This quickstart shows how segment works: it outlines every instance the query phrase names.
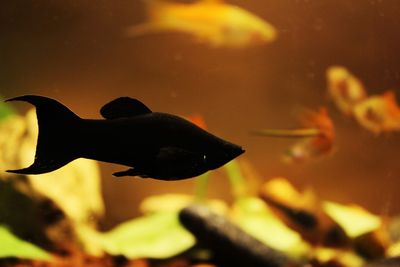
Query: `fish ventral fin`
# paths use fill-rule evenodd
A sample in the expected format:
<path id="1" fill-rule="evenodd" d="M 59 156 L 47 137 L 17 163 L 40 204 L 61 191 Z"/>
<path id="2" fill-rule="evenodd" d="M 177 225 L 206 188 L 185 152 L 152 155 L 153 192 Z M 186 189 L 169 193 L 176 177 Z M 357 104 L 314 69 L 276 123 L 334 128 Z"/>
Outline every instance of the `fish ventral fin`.
<path id="1" fill-rule="evenodd" d="M 131 117 L 145 114 L 152 113 L 152 112 L 148 107 L 138 100 L 128 97 L 120 97 L 108 103 L 101 108 L 100 112 L 102 116 L 106 119 L 114 119 L 127 117 Z"/>

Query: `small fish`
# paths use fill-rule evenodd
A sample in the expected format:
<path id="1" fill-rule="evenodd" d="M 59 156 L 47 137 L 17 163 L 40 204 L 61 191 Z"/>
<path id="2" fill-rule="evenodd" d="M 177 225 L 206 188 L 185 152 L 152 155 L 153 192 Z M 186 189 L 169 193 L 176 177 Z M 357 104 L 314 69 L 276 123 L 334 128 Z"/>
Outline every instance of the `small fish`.
<path id="1" fill-rule="evenodd" d="M 320 110 L 316 112 L 310 111 L 304 115 L 302 123 L 304 127 L 318 130 L 319 133 L 313 137 L 300 141 L 294 145 L 286 151 L 284 159 L 289 162 L 303 162 L 323 156 L 331 153 L 333 148 L 333 143 L 335 138 L 334 125 L 325 108 L 321 108 Z"/>
<path id="2" fill-rule="evenodd" d="M 400 108 L 396 101 L 395 92 L 389 91 L 380 96 L 368 96 L 368 95 L 361 81 L 354 77 L 346 68 L 335 66 L 328 69 L 327 73 L 328 85 L 328 89 L 331 96 L 340 110 L 347 115 L 354 117 L 357 122 L 363 127 L 372 132 L 378 134 L 385 132 L 400 131 Z"/>
<path id="3" fill-rule="evenodd" d="M 206 172 L 220 167 L 245 152 L 241 147 L 226 141 L 213 135 L 182 118 L 166 113 L 153 112 L 140 101 L 127 97 L 118 98 L 103 106 L 100 112 L 105 120 L 82 119 L 60 103 L 55 100 L 41 96 L 27 95 L 6 100 L 10 101 L 24 101 L 33 104 L 36 108 L 39 129 L 39 133 L 34 164 L 27 168 L 16 170 L 8 170 L 8 172 L 23 174 L 39 174 L 53 171 L 78 158 L 85 158 L 125 165 L 131 167 L 127 170 L 114 173 L 115 176 L 137 176 L 153 178 L 163 180 L 177 180 L 194 177 Z"/>
<path id="4" fill-rule="evenodd" d="M 379 96 L 373 96 L 369 97 L 365 100 L 354 107 L 354 115 L 356 119 L 360 125 L 376 134 L 379 134 L 383 132 L 400 131 L 400 108 L 396 100 L 395 95 L 393 91 L 386 91 L 383 95 Z"/>
<path id="5" fill-rule="evenodd" d="M 192 35 L 200 41 L 208 44 L 213 47 L 230 47 L 239 48 L 258 43 L 268 43 L 274 41 L 277 36 L 277 32 L 275 28 L 266 21 L 239 7 L 227 4 L 220 0 L 199 0 L 192 3 L 174 3 L 163 0 L 145 0 L 148 10 L 148 20 L 142 24 L 136 25 L 129 28 L 127 32 L 128 36 L 136 36 L 149 33 L 166 32 L 180 32 Z"/>
<path id="6" fill-rule="evenodd" d="M 335 136 L 333 123 L 328 114 L 326 108 L 322 108 L 317 112 L 309 111 L 302 115 L 302 125 L 304 128 L 290 130 L 274 129 L 261 130 L 253 131 L 254 134 L 264 136 L 292 138 L 302 138 L 302 140 L 296 143 L 284 152 L 284 160 L 291 163 L 294 162 L 304 162 L 314 158 L 329 154 L 332 150 Z"/>
<path id="7" fill-rule="evenodd" d="M 348 71 L 346 68 L 338 66 L 332 66 L 327 70 L 328 90 L 330 96 L 333 100 L 340 111 L 347 115 L 352 116 L 353 114 L 353 108 L 354 106 L 367 98 L 367 94 L 364 86 L 361 81 Z"/>

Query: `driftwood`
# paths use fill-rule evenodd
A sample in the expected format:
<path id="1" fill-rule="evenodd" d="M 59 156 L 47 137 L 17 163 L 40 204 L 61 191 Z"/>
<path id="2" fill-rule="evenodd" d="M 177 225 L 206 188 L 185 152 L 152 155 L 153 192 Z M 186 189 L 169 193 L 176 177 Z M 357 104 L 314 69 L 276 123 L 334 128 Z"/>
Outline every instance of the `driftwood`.
<path id="1" fill-rule="evenodd" d="M 396 267 L 400 266 L 400 257 L 392 257 L 394 258 L 389 258 L 378 261 L 364 265 L 364 267 Z"/>
<path id="2" fill-rule="evenodd" d="M 222 263 L 227 266 L 247 266 L 270 267 L 295 266 L 285 255 L 268 247 L 243 231 L 224 217 L 217 214 L 211 211 L 206 207 L 197 205 L 193 205 L 183 209 L 179 214 L 179 218 L 184 227 L 190 231 L 197 239 L 199 243 L 209 249 L 215 254 L 217 261 Z"/>

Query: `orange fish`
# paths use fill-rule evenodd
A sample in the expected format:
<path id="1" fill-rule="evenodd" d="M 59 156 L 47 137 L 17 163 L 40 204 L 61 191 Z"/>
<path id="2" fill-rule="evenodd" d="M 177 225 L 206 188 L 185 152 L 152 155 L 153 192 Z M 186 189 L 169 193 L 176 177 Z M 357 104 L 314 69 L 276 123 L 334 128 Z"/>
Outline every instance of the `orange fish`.
<path id="1" fill-rule="evenodd" d="M 199 127 L 205 130 L 207 129 L 206 123 L 203 116 L 197 113 L 190 115 L 185 118 L 187 119 L 194 124 Z"/>
<path id="2" fill-rule="evenodd" d="M 326 108 L 320 108 L 318 112 L 310 111 L 306 112 L 302 117 L 301 122 L 304 128 L 292 130 L 280 130 L 274 129 L 255 131 L 254 133 L 258 135 L 281 137 L 287 137 L 302 138 L 302 140 L 296 143 L 284 152 L 284 160 L 291 163 L 296 162 L 301 163 L 328 154 L 332 151 L 334 139 L 335 139 L 334 127 L 333 123 L 328 114 Z"/>
<path id="3" fill-rule="evenodd" d="M 333 100 L 340 111 L 341 110 L 344 114 L 352 116 L 353 112 L 353 107 L 357 104 L 366 99 L 367 95 L 366 91 L 362 82 L 347 70 L 346 68 L 338 66 L 333 66 L 328 69 L 326 74 L 328 83 L 328 91 L 330 96 Z"/>
<path id="4" fill-rule="evenodd" d="M 392 91 L 386 91 L 383 95 L 379 96 L 373 96 L 369 97 L 365 100 L 358 104 L 354 108 L 354 115 L 359 124 L 365 128 L 377 134 L 384 132 L 396 131 L 400 131 L 400 108 L 396 100 L 395 93 Z"/>
<path id="5" fill-rule="evenodd" d="M 251 13 L 237 6 L 227 4 L 220 0 L 199 0 L 192 3 L 178 3 L 161 0 L 145 0 L 148 11 L 148 17 L 147 21 L 141 24 L 133 26 L 128 29 L 128 36 L 136 36 L 149 33 L 170 32 L 179 32 L 191 35 L 201 42 L 206 43 L 213 47 L 228 47 L 239 48 L 258 43 L 269 43 L 276 39 L 277 33 L 274 27 L 267 22 Z"/>
<path id="6" fill-rule="evenodd" d="M 332 151 L 334 138 L 335 138 L 334 127 L 333 123 L 328 114 L 326 108 L 322 108 L 317 112 L 313 112 L 311 111 L 304 115 L 302 122 L 304 127 L 308 127 L 311 129 L 316 129 L 319 133 L 313 137 L 303 140 L 295 144 L 290 148 L 286 151 L 284 159 L 290 162 L 302 162 L 328 154 Z"/>

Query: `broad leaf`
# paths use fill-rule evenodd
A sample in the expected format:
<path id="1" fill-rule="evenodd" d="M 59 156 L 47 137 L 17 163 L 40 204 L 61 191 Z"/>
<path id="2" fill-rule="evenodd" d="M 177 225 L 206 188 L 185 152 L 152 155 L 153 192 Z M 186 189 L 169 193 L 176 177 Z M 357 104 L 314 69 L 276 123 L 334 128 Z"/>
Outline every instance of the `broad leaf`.
<path id="1" fill-rule="evenodd" d="M 94 235 L 93 242 L 100 242 L 104 250 L 111 255 L 122 255 L 130 259 L 141 258 L 153 258 L 162 259 L 171 257 L 179 254 L 185 251 L 194 245 L 195 241 L 194 237 L 181 226 L 178 220 L 178 212 L 161 212 L 137 218 L 121 224 L 111 231 L 103 234 L 98 233 L 96 238 Z"/>
<path id="2" fill-rule="evenodd" d="M 354 238 L 361 235 L 371 232 L 378 229 L 382 223 L 381 219 L 377 216 L 371 213 L 359 206 L 353 205 L 348 205 L 348 206 L 333 202 L 325 201 L 323 204 L 323 208 L 326 213 L 344 229 L 348 236 Z"/>
<path id="3" fill-rule="evenodd" d="M 233 219 L 242 229 L 268 246 L 275 249 L 286 253 L 286 254 L 295 258 L 304 256 L 310 249 L 309 245 L 304 242 L 299 234 L 286 226 L 283 222 L 279 220 L 262 200 L 254 197 L 246 197 L 248 198 L 243 198 L 235 203 L 233 209 Z"/>
<path id="4" fill-rule="evenodd" d="M 47 252 L 40 248 L 32 244 L 22 240 L 17 237 L 10 232 L 4 225 L 0 225 L 0 258 L 8 258 L 12 257 L 24 259 L 31 259 L 50 260 L 51 256 Z"/>

